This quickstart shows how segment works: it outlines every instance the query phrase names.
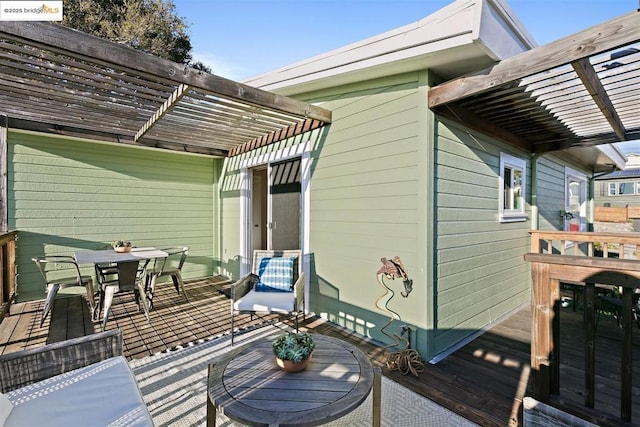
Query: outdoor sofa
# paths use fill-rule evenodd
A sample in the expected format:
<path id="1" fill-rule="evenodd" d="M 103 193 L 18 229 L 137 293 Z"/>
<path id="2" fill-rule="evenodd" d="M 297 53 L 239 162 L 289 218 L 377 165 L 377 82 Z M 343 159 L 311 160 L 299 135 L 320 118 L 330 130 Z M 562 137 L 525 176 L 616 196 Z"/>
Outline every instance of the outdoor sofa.
<path id="1" fill-rule="evenodd" d="M 0 426 L 105 426 L 109 425 L 126 426 L 153 426 L 153 422 L 132 371 L 122 353 L 122 335 L 119 329 L 52 344 L 37 348 L 0 355 Z"/>

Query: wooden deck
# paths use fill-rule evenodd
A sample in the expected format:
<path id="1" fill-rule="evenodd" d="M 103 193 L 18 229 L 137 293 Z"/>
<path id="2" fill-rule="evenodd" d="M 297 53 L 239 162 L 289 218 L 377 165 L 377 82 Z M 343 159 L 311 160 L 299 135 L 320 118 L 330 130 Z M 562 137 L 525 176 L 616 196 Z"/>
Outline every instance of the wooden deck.
<path id="1" fill-rule="evenodd" d="M 416 377 L 383 368 L 384 375 L 478 424 L 485 426 L 522 426 L 522 398 L 530 393 L 530 338 L 531 316 L 527 306 L 434 366 L 426 363 L 425 370 Z M 107 329 L 119 328 L 123 330 L 126 358 L 138 358 L 198 342 L 228 333 L 230 324 L 229 283 L 222 278 L 191 281 L 184 286 L 190 298 L 188 303 L 170 285 L 158 286 L 150 322 L 138 311 L 131 295 L 116 296 Z M 86 300 L 80 297 L 57 299 L 51 316 L 41 328 L 39 322 L 42 312 L 43 301 L 12 305 L 10 315 L 0 324 L 0 353 L 10 352 L 93 333 L 99 330 L 99 324 L 91 321 Z M 619 346 L 621 332 L 612 318 L 603 315 L 599 319 L 597 341 L 598 367 L 596 408 L 611 415 L 598 421 L 600 425 L 627 425 L 618 421 L 619 392 L 614 384 L 620 377 L 619 356 L 612 356 Z M 582 405 L 583 397 L 580 391 L 584 381 L 583 365 L 582 314 L 567 308 L 562 310 L 561 349 L 561 401 L 553 403 L 558 405 L 573 404 Z M 317 317 L 308 317 L 302 326 L 314 332 L 342 338 L 359 346 L 376 364 L 383 366 L 386 359 L 385 350 L 374 342 Z M 633 383 L 635 400 L 640 401 L 640 351 L 634 351 Z M 265 321 L 257 318 L 252 321 L 248 315 L 235 319 L 239 327 L 249 327 Z M 640 349 L 640 330 L 634 328 L 634 350 Z M 640 423 L 640 406 L 635 402 L 632 419 Z"/>

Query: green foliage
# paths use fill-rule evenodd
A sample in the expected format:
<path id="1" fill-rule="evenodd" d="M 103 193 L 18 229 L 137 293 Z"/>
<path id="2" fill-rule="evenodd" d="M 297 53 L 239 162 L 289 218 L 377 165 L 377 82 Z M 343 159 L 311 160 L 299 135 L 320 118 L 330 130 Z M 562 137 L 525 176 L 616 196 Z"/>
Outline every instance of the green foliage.
<path id="1" fill-rule="evenodd" d="M 316 346 L 310 333 L 300 333 L 290 332 L 280 336 L 273 342 L 273 352 L 279 359 L 288 360 L 295 362 L 299 362 L 308 358 Z"/>
<path id="2" fill-rule="evenodd" d="M 116 240 L 112 242 L 112 246 L 115 248 L 116 247 L 127 247 L 132 246 L 132 243 L 130 241 L 122 240 Z"/>
<path id="3" fill-rule="evenodd" d="M 189 25 L 180 17 L 176 13 L 175 6 L 171 0 L 64 0 L 64 10 L 63 25 L 103 38 L 117 42 L 175 62 L 186 64 L 192 61 L 190 36 L 187 31 Z"/>

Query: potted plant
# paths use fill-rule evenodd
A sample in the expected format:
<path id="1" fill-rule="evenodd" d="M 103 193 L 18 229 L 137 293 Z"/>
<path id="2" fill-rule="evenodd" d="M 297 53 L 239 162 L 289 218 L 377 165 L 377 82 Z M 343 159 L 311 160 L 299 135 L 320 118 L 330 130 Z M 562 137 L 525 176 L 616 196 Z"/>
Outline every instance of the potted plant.
<path id="1" fill-rule="evenodd" d="M 131 251 L 132 245 L 133 244 L 129 241 L 123 240 L 117 240 L 112 242 L 112 246 L 116 252 L 126 253 Z"/>
<path id="2" fill-rule="evenodd" d="M 278 366 L 288 372 L 297 372 L 305 369 L 311 358 L 315 345 L 311 334 L 305 332 L 303 333 L 289 332 L 278 337 L 273 343 L 273 350 Z"/>

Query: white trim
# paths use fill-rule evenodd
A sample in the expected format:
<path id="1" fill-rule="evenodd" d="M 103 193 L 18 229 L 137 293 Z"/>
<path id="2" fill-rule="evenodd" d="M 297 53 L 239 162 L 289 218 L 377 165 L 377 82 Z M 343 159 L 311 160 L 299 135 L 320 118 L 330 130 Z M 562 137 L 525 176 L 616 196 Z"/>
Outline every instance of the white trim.
<path id="1" fill-rule="evenodd" d="M 525 159 L 516 157 L 506 153 L 501 152 L 500 155 L 499 178 L 499 207 L 499 222 L 512 222 L 527 221 L 526 206 L 527 182 L 526 178 L 527 172 L 527 163 Z M 521 189 L 521 193 L 519 197 L 521 200 L 521 209 L 505 209 L 504 202 L 504 170 L 505 166 L 521 170 L 522 176 Z"/>
<path id="2" fill-rule="evenodd" d="M 248 233 L 250 222 L 249 214 L 251 211 L 251 189 L 252 173 L 250 169 L 246 168 L 240 168 L 240 227 L 239 234 L 240 240 L 239 244 L 240 250 L 240 278 L 250 272 L 251 254 L 251 250 L 252 245 L 250 233 Z"/>

